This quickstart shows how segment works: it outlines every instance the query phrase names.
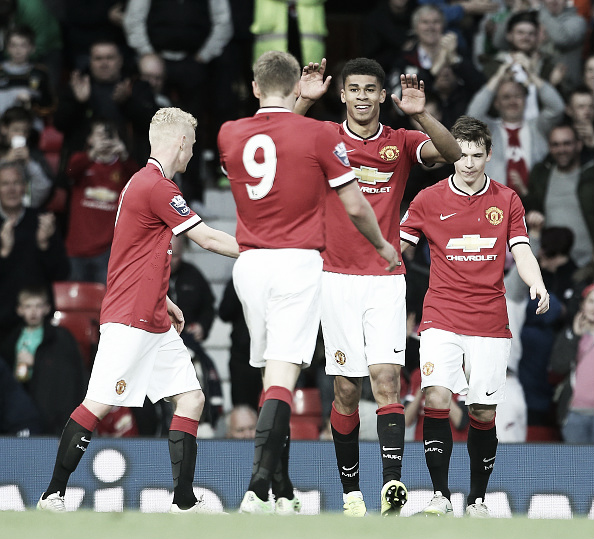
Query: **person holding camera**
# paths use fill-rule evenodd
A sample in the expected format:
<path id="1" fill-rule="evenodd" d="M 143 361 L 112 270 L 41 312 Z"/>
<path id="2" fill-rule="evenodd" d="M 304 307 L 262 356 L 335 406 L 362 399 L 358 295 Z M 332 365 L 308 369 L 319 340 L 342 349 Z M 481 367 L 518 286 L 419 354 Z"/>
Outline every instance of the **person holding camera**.
<path id="1" fill-rule="evenodd" d="M 106 283 L 107 269 L 119 195 L 126 183 L 139 167 L 128 155 L 127 150 L 118 133 L 114 123 L 106 120 L 96 120 L 91 123 L 90 131 L 87 140 L 87 150 L 74 153 L 70 158 L 66 172 L 71 184 L 71 194 L 68 230 L 66 237 L 66 248 L 71 264 L 70 280 L 76 280 Z"/>
<path id="2" fill-rule="evenodd" d="M 50 168 L 42 152 L 34 143 L 37 139 L 35 130 L 33 126 L 35 118 L 32 112 L 21 106 L 14 106 L 7 109 L 0 118 L 0 161 L 4 163 L 15 163 L 22 167 L 26 185 L 23 202 L 25 207 L 42 208 L 47 201 L 54 185 L 54 179 Z"/>

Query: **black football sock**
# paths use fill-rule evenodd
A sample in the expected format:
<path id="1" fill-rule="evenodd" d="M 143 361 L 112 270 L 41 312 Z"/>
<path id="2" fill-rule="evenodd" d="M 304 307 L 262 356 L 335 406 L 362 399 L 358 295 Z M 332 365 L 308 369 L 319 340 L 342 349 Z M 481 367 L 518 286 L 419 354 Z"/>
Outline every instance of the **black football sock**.
<path id="1" fill-rule="evenodd" d="M 282 497 L 289 499 L 294 499 L 294 488 L 289 476 L 289 464 L 290 442 L 290 427 L 283 447 L 280 460 L 276 470 L 272 477 L 271 486 L 273 494 L 276 500 Z"/>
<path id="2" fill-rule="evenodd" d="M 177 430 L 169 430 L 169 450 L 172 467 L 174 486 L 173 504 L 175 504 L 181 509 L 188 509 L 194 506 L 197 501 L 193 491 L 193 482 L 195 470 L 197 453 L 197 448 L 196 437 L 189 433 Z"/>
<path id="3" fill-rule="evenodd" d="M 433 486 L 435 492 L 440 491 L 442 495 L 449 499 L 451 495 L 448 484 L 449 466 L 453 445 L 451 427 L 449 421 L 449 409 L 437 409 L 425 407 L 425 414 L 423 426 L 424 449 L 426 462 L 431 478 Z"/>
<path id="4" fill-rule="evenodd" d="M 470 460 L 470 492 L 467 501 L 468 505 L 474 504 L 477 498 L 481 498 L 484 501 L 488 483 L 491 474 L 493 470 L 498 442 L 496 434 L 495 422 L 494 418 L 491 422 L 482 422 L 477 420 L 471 416 L 467 442 L 467 447 Z"/>
<path id="5" fill-rule="evenodd" d="M 338 413 L 333 402 L 331 412 L 331 428 L 334 444 L 336 457 L 340 478 L 343 488 L 345 494 L 351 492 L 360 490 L 359 481 L 359 432 L 360 428 L 359 413 L 358 409 L 353 413 L 348 415 Z"/>
<path id="6" fill-rule="evenodd" d="M 392 480 L 400 480 L 401 478 L 405 428 L 404 407 L 400 404 L 391 404 L 377 409 L 377 429 L 382 460 L 383 474 L 383 485 Z"/>
<path id="7" fill-rule="evenodd" d="M 256 428 L 254 457 L 252 475 L 248 489 L 252 491 L 262 500 L 268 500 L 268 491 L 271 484 L 272 474 L 276 471 L 280 461 L 288 431 L 291 413 L 291 407 L 287 402 L 273 398 L 268 398 L 262 405 Z"/>
<path id="8" fill-rule="evenodd" d="M 66 424 L 61 436 L 58 449 L 55 465 L 50 483 L 43 496 L 44 499 L 51 494 L 58 493 L 62 496 L 65 494 L 66 486 L 71 474 L 75 471 L 91 440 L 92 432 L 70 418 Z"/>

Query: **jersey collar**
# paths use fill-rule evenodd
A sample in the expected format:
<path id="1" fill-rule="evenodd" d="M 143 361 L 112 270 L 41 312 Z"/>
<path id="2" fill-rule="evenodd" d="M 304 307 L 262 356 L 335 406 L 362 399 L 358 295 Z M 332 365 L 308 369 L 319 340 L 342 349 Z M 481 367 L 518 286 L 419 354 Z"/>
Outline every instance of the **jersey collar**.
<path id="1" fill-rule="evenodd" d="M 488 175 L 484 174 L 485 178 L 485 182 L 482 188 L 478 191 L 471 195 L 463 191 L 456 186 L 453 181 L 453 173 L 448 179 L 448 183 L 451 190 L 456 194 L 460 196 L 479 196 L 487 192 L 490 184 L 491 179 Z"/>
<path id="2" fill-rule="evenodd" d="M 375 134 L 367 138 L 363 138 L 358 135 L 351 130 L 348 125 L 348 121 L 346 119 L 342 125 L 345 132 L 352 138 L 358 140 L 366 141 L 378 139 L 383 131 L 383 126 L 380 122 L 378 125 L 378 128 Z"/>
<path id="3" fill-rule="evenodd" d="M 162 166 L 158 160 L 152 157 L 149 157 L 147 164 L 152 164 L 156 166 L 160 171 L 163 177 L 165 177 L 164 170 Z"/>
<path id="4" fill-rule="evenodd" d="M 283 107 L 275 106 L 266 106 L 268 107 L 263 107 L 259 109 L 256 113 L 257 114 L 275 112 L 292 112 L 292 111 Z"/>

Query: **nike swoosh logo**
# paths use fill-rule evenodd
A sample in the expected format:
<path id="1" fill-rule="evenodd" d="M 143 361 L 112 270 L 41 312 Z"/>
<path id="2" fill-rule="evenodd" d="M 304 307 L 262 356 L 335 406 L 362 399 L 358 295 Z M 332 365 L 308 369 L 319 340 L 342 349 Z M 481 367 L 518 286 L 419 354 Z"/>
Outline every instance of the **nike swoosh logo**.
<path id="1" fill-rule="evenodd" d="M 497 457 L 493 457 L 488 459 L 484 458 L 483 457 L 483 462 L 486 463 L 487 463 L 495 459 Z"/>
<path id="2" fill-rule="evenodd" d="M 453 216 L 457 214 L 455 213 L 453 213 L 445 216 L 442 214 L 440 214 L 440 220 L 443 220 L 441 221 L 448 219 L 448 218 Z"/>
<path id="3" fill-rule="evenodd" d="M 429 445 L 433 443 L 439 443 L 443 444 L 445 442 L 438 440 L 429 440 L 424 442 L 425 445 Z"/>
<path id="4" fill-rule="evenodd" d="M 356 149 L 348 149 L 350 150 L 346 150 L 346 154 L 347 153 L 354 151 Z"/>
<path id="5" fill-rule="evenodd" d="M 342 466 L 342 469 L 346 471 L 350 471 L 357 467 L 359 463 L 357 462 L 356 464 L 351 467 L 348 467 Z"/>
<path id="6" fill-rule="evenodd" d="M 494 394 L 496 391 L 497 390 L 490 392 L 486 392 L 486 396 L 490 396 Z"/>
<path id="7" fill-rule="evenodd" d="M 402 449 L 399 447 L 388 447 L 382 446 L 382 451 L 392 451 Z"/>
<path id="8" fill-rule="evenodd" d="M 84 442 L 90 443 L 91 440 L 90 439 L 86 439 L 83 435 L 83 437 L 81 437 L 81 441 Z"/>
<path id="9" fill-rule="evenodd" d="M 398 354 L 399 353 L 403 352 L 404 350 L 405 349 L 401 350 L 398 350 L 394 349 L 394 353 Z"/>

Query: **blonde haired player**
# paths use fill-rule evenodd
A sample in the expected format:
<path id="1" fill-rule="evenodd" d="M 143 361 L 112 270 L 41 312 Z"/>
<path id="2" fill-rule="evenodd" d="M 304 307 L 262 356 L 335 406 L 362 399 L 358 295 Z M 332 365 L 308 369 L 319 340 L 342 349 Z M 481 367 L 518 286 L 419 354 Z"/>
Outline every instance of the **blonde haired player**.
<path id="1" fill-rule="evenodd" d="M 115 406 L 142 407 L 146 395 L 154 402 L 167 397 L 174 403 L 174 413 L 169 432 L 169 450 L 173 469 L 174 493 L 170 512 L 211 512 L 201 499 L 197 501 L 192 488 L 197 452 L 196 439 L 199 419 L 204 405 L 204 397 L 188 352 L 179 335 L 184 325 L 183 312 L 166 296 L 169 283 L 172 235 L 185 234 L 201 247 L 226 256 L 237 257 L 239 253 L 237 242 L 232 236 L 207 226 L 187 205 L 179 189 L 171 179 L 176 172 L 183 172 L 192 156 L 197 122 L 193 116 L 177 108 L 162 108 L 154 115 L 149 128 L 151 155 L 146 166 L 132 177 L 120 195 L 108 272 L 107 291 L 101 309 L 101 333 L 98 350 L 84 401 L 72 414 L 63 431 L 50 484 L 39 500 L 38 509 L 59 512 L 65 511 L 64 494 L 70 474 L 75 470 L 88 446 L 97 423 Z"/>

